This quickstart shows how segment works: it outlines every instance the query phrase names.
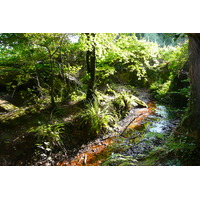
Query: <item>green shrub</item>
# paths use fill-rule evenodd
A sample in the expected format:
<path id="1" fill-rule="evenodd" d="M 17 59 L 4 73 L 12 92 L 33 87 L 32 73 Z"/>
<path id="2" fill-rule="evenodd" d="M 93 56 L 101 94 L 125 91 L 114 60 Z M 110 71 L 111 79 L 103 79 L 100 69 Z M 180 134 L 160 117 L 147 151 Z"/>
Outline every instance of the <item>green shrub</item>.
<path id="1" fill-rule="evenodd" d="M 96 101 L 95 100 L 94 104 L 89 104 L 87 105 L 87 109 L 80 113 L 79 116 L 80 120 L 79 127 L 82 128 L 86 128 L 88 132 L 89 135 L 95 136 L 106 133 L 111 125 L 115 123 L 116 119 L 112 114 L 108 112 L 108 107 L 104 106 L 104 108 L 101 108 L 99 103 Z"/>
<path id="2" fill-rule="evenodd" d="M 155 163 L 160 163 L 163 165 L 191 165 L 192 162 L 195 162 L 195 157 L 199 154 L 197 150 L 196 145 L 191 137 L 189 140 L 187 136 L 181 135 L 177 137 L 172 136 L 171 134 L 167 139 L 164 145 L 153 148 L 149 155 L 146 159 L 145 163 L 151 165 L 153 164 L 149 161 L 153 159 Z"/>
<path id="3" fill-rule="evenodd" d="M 159 99 L 165 96 L 167 93 L 170 87 L 171 81 L 172 80 L 169 80 L 164 83 L 158 82 L 154 82 L 151 86 L 150 88 L 152 92 L 153 93 L 155 98 Z"/>
<path id="4" fill-rule="evenodd" d="M 163 98 L 164 96 L 168 100 L 169 93 L 168 92 L 171 87 L 172 86 L 174 77 L 181 71 L 185 64 L 188 59 L 188 51 L 187 47 L 188 45 L 186 41 L 184 44 L 173 47 L 170 46 L 161 48 L 159 50 L 160 63 L 159 67 L 153 69 L 153 67 L 149 72 L 149 76 L 151 76 L 151 83 L 150 88 L 155 98 L 159 99 L 159 100 Z M 187 92 L 184 88 L 183 91 L 178 91 L 181 93 L 187 93 Z"/>
<path id="5" fill-rule="evenodd" d="M 63 143 L 60 137 L 60 134 L 64 132 L 64 125 L 63 123 L 47 124 L 40 122 L 39 121 L 40 125 L 37 128 L 33 127 L 30 130 L 29 128 L 29 132 L 34 133 L 35 133 L 36 140 L 37 144 L 36 145 L 41 149 L 43 149 L 47 151 L 54 151 L 52 150 L 56 147 L 60 147 L 59 148 L 63 149 Z"/>

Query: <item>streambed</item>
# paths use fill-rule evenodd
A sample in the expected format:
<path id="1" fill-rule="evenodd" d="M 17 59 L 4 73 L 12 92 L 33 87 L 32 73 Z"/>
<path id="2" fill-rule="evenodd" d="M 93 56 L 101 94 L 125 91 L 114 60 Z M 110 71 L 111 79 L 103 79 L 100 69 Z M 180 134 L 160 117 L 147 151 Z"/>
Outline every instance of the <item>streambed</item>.
<path id="1" fill-rule="evenodd" d="M 179 124 L 180 120 L 173 117 L 173 113 L 170 109 L 163 105 L 158 104 L 154 104 L 148 109 L 152 109 L 151 114 L 147 116 L 137 124 L 137 119 L 131 124 L 123 135 L 116 138 L 115 142 L 113 144 L 110 148 L 111 153 L 109 157 L 101 165 L 109 165 L 113 166 L 124 165 L 141 165 L 138 162 L 143 160 L 149 153 L 152 149 L 161 145 L 164 143 L 166 138 L 170 135 L 175 127 Z M 137 111 L 141 113 L 141 110 Z"/>
<path id="2" fill-rule="evenodd" d="M 170 108 L 163 105 L 158 104 L 154 102 L 148 102 L 148 108 L 140 108 L 132 109 L 126 118 L 125 118 L 119 122 L 115 133 L 105 137 L 94 142 L 90 144 L 78 154 L 75 158 L 70 161 L 66 161 L 58 163 L 57 165 L 66 166 L 99 166 L 104 165 L 109 166 L 132 165 L 138 165 L 138 162 L 144 159 L 153 148 L 161 145 L 173 130 L 179 123 L 180 119 L 172 117 L 173 116 L 173 112 Z M 133 120 L 132 124 L 130 122 Z"/>

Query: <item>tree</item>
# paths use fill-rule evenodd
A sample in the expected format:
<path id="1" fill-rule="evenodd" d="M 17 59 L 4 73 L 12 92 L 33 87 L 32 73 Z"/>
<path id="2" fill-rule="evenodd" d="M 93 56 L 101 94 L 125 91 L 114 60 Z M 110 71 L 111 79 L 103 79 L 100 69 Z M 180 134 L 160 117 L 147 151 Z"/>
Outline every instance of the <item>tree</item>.
<path id="1" fill-rule="evenodd" d="M 90 102 L 93 102 L 94 100 L 95 91 L 94 93 L 95 78 L 96 64 L 96 60 L 95 43 L 94 44 L 95 37 L 95 33 L 90 33 L 92 34 L 86 33 L 88 41 L 93 41 L 92 48 L 87 50 L 86 55 L 86 61 L 87 67 L 87 71 L 90 76 L 90 80 L 89 80 L 87 93 L 86 100 Z"/>
<path id="2" fill-rule="evenodd" d="M 18 77 L 18 82 L 16 87 L 24 83 L 30 79 L 34 79 L 37 84 L 37 89 L 43 98 L 42 87 L 48 88 L 52 107 L 55 107 L 55 78 L 58 78 L 59 73 L 63 77 L 65 64 L 67 48 L 69 44 L 68 34 L 58 33 L 15 33 L 17 34 L 9 33 L 6 34 L 0 34 L 0 39 L 1 49 L 0 47 L 1 55 L 1 61 L 0 65 L 6 66 L 4 68 L 12 67 L 12 70 L 15 71 L 20 70 Z M 43 85 L 40 83 L 44 83 Z"/>
<path id="3" fill-rule="evenodd" d="M 54 108 L 56 107 L 54 95 L 54 63 L 55 65 L 54 57 L 59 50 L 62 46 L 63 42 L 64 42 L 65 34 L 64 34 L 60 36 L 60 34 L 53 34 L 43 35 L 45 34 L 41 35 L 44 37 L 45 41 L 44 43 L 40 44 L 40 45 L 45 47 L 47 50 L 49 58 L 50 68 L 50 90 L 51 104 L 52 108 Z"/>
<path id="4" fill-rule="evenodd" d="M 179 127 L 177 128 L 177 132 L 180 133 L 188 133 L 188 135 L 194 138 L 198 145 L 200 145 L 200 94 L 200 33 L 190 33 L 189 35 L 188 33 L 189 41 L 189 63 L 190 67 L 189 72 L 190 84 L 191 90 L 190 95 L 188 112 L 186 116 Z"/>
<path id="5" fill-rule="evenodd" d="M 30 34 L 22 33 L 3 33 L 5 34 L 0 34 L 1 54 L 1 60 L 0 64 L 5 71 L 12 72 L 13 75 L 16 75 L 11 80 L 14 91 L 12 92 L 12 96 L 13 96 L 16 90 L 20 85 L 25 84 L 30 80 L 32 79 L 36 83 L 38 92 L 41 93 L 40 77 L 39 76 L 38 71 L 39 71 L 37 67 L 36 68 L 37 63 L 41 62 L 46 56 L 44 52 L 44 51 L 39 50 L 36 46 L 34 46 L 31 39 Z"/>

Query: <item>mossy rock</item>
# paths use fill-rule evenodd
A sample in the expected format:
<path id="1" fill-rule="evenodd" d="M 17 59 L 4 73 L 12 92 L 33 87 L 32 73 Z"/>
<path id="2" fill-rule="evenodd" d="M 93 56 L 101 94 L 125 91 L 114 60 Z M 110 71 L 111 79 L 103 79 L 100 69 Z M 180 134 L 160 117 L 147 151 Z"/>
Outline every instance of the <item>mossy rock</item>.
<path id="1" fill-rule="evenodd" d="M 24 107 L 19 108 L 17 107 L 12 107 L 15 108 L 15 109 L 4 114 L 0 115 L 0 123 L 13 123 L 13 120 L 18 120 L 19 118 L 19 120 L 23 117 L 24 117 L 28 114 L 33 114 L 45 109 L 46 107 L 43 105 L 32 105 L 34 106 Z"/>
<path id="2" fill-rule="evenodd" d="M 117 95 L 115 99 L 113 100 L 113 104 L 115 105 L 117 109 L 123 109 L 130 110 L 130 108 L 138 106 L 143 107 L 148 107 L 146 103 L 145 102 L 141 100 L 137 97 L 131 94 L 122 93 L 118 95 Z"/>

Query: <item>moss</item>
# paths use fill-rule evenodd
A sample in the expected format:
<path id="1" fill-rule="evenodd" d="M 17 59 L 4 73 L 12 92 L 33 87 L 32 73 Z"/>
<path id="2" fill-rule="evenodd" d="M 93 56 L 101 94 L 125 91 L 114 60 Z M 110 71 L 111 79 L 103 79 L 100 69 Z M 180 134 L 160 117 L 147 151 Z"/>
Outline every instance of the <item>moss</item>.
<path id="1" fill-rule="evenodd" d="M 133 99 L 135 103 L 136 103 L 144 107 L 148 107 L 146 103 L 138 98 L 139 97 L 133 96 L 132 97 Z"/>
<path id="2" fill-rule="evenodd" d="M 137 97 L 131 94 L 130 92 L 123 91 L 121 92 L 116 94 L 114 99 L 112 101 L 113 106 L 117 113 L 120 118 L 124 118 L 130 110 L 134 107 L 139 106 L 144 107 L 148 107 L 145 102 L 144 102 Z"/>
<path id="3" fill-rule="evenodd" d="M 143 161 L 139 162 L 139 164 L 137 165 L 144 166 L 156 166 L 157 165 L 156 162 L 158 161 L 158 157 L 156 157 L 152 156 L 147 158 Z"/>
<path id="4" fill-rule="evenodd" d="M 0 116 L 0 123 L 10 123 L 12 122 L 13 124 L 13 120 L 17 120 L 21 118 L 22 117 L 26 116 L 28 114 L 32 114 L 37 113 L 37 112 L 45 109 L 47 107 L 43 105 L 34 105 L 32 106 L 19 108 L 15 107 L 17 108 L 11 112 L 9 112 Z"/>
<path id="5" fill-rule="evenodd" d="M 110 156 L 107 160 L 102 163 L 103 166 L 136 166 L 137 160 L 135 159 L 131 156 L 126 156 L 119 154 L 114 154 Z"/>

